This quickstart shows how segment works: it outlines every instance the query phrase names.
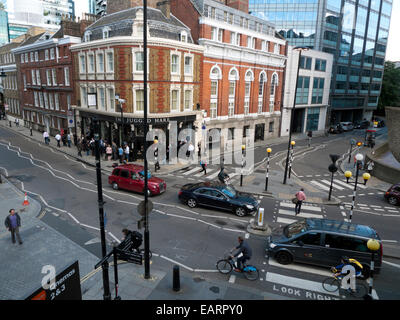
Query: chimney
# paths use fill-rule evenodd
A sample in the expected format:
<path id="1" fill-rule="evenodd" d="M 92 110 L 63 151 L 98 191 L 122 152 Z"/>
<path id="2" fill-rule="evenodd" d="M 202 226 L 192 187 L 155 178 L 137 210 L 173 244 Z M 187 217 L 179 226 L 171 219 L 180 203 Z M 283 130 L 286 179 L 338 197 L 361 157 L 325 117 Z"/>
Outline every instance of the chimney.
<path id="1" fill-rule="evenodd" d="M 163 0 L 165 1 L 157 2 L 156 7 L 157 5 L 157 9 L 159 9 L 167 19 L 170 19 L 170 1 L 168 0 Z"/>

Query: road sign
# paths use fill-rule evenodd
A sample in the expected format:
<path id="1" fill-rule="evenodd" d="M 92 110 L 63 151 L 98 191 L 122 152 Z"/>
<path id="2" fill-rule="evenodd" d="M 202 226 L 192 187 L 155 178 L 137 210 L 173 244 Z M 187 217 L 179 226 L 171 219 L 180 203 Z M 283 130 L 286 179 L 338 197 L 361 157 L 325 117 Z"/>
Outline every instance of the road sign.
<path id="1" fill-rule="evenodd" d="M 120 261 L 121 260 L 131 263 L 142 265 L 142 262 L 143 258 L 141 254 L 132 252 L 130 251 L 126 251 L 118 249 L 116 249 L 117 257 Z"/>
<path id="2" fill-rule="evenodd" d="M 47 290 L 41 287 L 33 293 L 24 300 L 82 300 L 81 288 L 80 283 L 79 266 L 78 261 L 76 261 L 66 268 L 55 277 L 54 287 L 50 286 Z"/>
<path id="3" fill-rule="evenodd" d="M 67 110 L 67 116 L 68 128 L 73 128 L 75 127 L 74 116 L 73 111 L 69 110 L 68 112 Z"/>
<path id="4" fill-rule="evenodd" d="M 138 209 L 137 207 L 138 212 L 141 216 L 145 216 L 145 202 L 143 199 L 138 205 Z M 149 199 L 148 201 L 147 208 L 147 212 L 150 213 L 153 209 L 153 204 Z"/>

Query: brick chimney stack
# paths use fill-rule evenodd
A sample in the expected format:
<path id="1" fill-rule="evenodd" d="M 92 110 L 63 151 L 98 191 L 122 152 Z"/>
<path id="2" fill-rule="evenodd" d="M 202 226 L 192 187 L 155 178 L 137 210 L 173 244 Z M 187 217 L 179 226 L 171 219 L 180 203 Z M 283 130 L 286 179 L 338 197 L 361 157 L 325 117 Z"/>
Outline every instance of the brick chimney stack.
<path id="1" fill-rule="evenodd" d="M 230 7 L 237 9 L 246 13 L 249 13 L 249 0 L 225 0 L 225 4 Z"/>
<path id="2" fill-rule="evenodd" d="M 169 0 L 165 0 L 163 1 L 157 2 L 157 9 L 159 9 L 168 20 L 170 17 L 170 2 Z"/>

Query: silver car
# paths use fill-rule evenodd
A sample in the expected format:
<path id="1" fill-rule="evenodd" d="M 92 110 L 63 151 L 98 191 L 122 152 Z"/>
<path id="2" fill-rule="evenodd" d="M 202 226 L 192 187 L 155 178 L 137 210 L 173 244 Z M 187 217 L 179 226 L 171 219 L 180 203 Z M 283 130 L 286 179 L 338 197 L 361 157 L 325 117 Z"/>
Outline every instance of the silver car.
<path id="1" fill-rule="evenodd" d="M 354 129 L 353 123 L 351 122 L 340 122 L 340 125 L 344 131 L 350 131 Z"/>

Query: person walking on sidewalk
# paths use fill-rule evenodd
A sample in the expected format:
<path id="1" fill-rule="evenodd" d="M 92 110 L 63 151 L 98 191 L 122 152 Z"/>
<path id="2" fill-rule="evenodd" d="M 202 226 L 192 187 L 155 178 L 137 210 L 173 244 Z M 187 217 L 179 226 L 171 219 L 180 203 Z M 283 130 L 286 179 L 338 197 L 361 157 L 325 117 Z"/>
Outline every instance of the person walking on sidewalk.
<path id="1" fill-rule="evenodd" d="M 124 152 L 125 154 L 125 158 L 126 162 L 129 162 L 130 161 L 129 157 L 130 153 L 130 150 L 128 144 L 127 145 L 126 143 Z"/>
<path id="2" fill-rule="evenodd" d="M 78 139 L 77 144 L 78 156 L 82 157 L 82 152 L 81 154 L 82 150 L 82 143 L 81 139 Z"/>
<path id="3" fill-rule="evenodd" d="M 70 148 L 71 147 L 71 143 L 72 139 L 71 140 L 71 135 L 69 132 L 67 135 L 67 139 L 68 147 Z"/>
<path id="4" fill-rule="evenodd" d="M 45 144 L 47 144 L 48 146 L 49 142 L 49 135 L 47 131 L 44 131 L 43 134 L 43 136 Z"/>
<path id="5" fill-rule="evenodd" d="M 57 142 L 57 147 L 61 148 L 60 147 L 61 136 L 58 132 L 55 137 L 55 138 Z"/>
<path id="6" fill-rule="evenodd" d="M 123 154 L 124 152 L 122 146 L 121 145 L 118 149 L 119 161 L 121 164 L 123 160 Z"/>
<path id="7" fill-rule="evenodd" d="M 115 141 L 112 141 L 112 160 L 117 160 L 118 158 L 118 149 L 116 144 Z"/>
<path id="8" fill-rule="evenodd" d="M 112 147 L 109 145 L 108 144 L 106 148 L 106 152 L 108 160 L 109 161 L 110 161 L 112 157 Z"/>
<path id="9" fill-rule="evenodd" d="M 295 196 L 297 200 L 295 207 L 295 215 L 298 215 L 300 213 L 302 202 L 306 200 L 306 196 L 305 195 L 304 190 L 302 187 L 301 190 L 296 193 Z"/>
<path id="10" fill-rule="evenodd" d="M 16 243 L 15 238 L 15 234 L 17 237 L 18 241 L 20 245 L 23 243 L 20 236 L 19 231 L 20 226 L 21 228 L 21 219 L 19 215 L 15 211 L 15 209 L 11 209 L 9 210 L 9 214 L 6 218 L 5 221 L 5 225 L 7 229 L 7 230 L 11 232 L 11 239 L 13 243 Z"/>

